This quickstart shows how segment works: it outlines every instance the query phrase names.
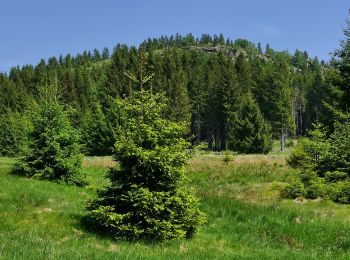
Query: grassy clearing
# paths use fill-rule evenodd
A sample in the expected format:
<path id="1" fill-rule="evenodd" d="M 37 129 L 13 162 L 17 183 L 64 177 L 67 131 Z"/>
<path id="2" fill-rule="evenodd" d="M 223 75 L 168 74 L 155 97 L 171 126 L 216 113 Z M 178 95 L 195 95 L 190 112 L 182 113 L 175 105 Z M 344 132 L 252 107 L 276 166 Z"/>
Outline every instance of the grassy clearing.
<path id="1" fill-rule="evenodd" d="M 84 165 L 91 183 L 86 189 L 13 176 L 8 173 L 14 160 L 6 158 L 0 158 L 0 259 L 107 259 L 111 258 L 126 259 L 228 259 L 236 258 L 261 259 L 281 258 L 292 259 L 327 259 L 331 258 L 350 259 L 350 206 L 337 204 L 328 201 L 282 200 L 279 193 L 289 175 L 294 174 L 284 163 L 285 154 L 275 151 L 271 155 L 247 156 L 235 156 L 233 161 L 226 163 L 223 159 L 224 155 L 216 154 L 208 154 L 198 155 L 189 161 L 188 170 L 188 186 L 195 188 L 202 202 L 202 208 L 207 214 L 207 223 L 193 239 L 179 241 L 165 245 L 156 245 L 141 243 L 117 242 L 109 237 L 91 232 L 81 221 L 84 216 L 84 201 L 93 195 L 95 189 L 107 184 L 104 175 L 108 166 L 113 164 L 110 157 L 89 157 L 84 160 Z"/>

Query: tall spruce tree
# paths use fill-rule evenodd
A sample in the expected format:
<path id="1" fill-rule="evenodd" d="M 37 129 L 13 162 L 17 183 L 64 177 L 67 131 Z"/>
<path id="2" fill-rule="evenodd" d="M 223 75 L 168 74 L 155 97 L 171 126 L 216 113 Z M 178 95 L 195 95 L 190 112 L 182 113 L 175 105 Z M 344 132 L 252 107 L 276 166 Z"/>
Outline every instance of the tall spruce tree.
<path id="1" fill-rule="evenodd" d="M 232 113 L 230 117 L 231 121 L 230 120 L 229 142 L 228 146 L 231 150 L 249 154 L 250 153 L 268 153 L 272 148 L 272 144 L 271 129 L 267 122 L 264 119 L 256 102 L 250 93 L 247 93 L 244 98 L 240 110 L 236 113 Z"/>
<path id="2" fill-rule="evenodd" d="M 222 53 L 219 53 L 219 55 L 210 57 L 207 64 L 204 80 L 208 87 L 207 86 L 205 105 L 205 118 L 204 116 L 207 132 L 208 148 L 215 150 L 225 150 L 226 148 L 228 115 L 229 109 L 234 105 L 234 101 L 231 99 L 233 95 L 238 95 L 239 92 L 233 93 L 237 88 L 237 80 L 234 73 L 233 63 Z"/>
<path id="3" fill-rule="evenodd" d="M 33 114 L 32 118 L 33 128 L 29 134 L 29 147 L 26 154 L 15 166 L 13 170 L 14 174 L 22 175 L 30 177 L 60 181 L 75 185 L 81 186 L 86 184 L 84 177 L 84 173 L 81 167 L 83 157 L 80 152 L 79 137 L 78 132 L 70 124 L 68 112 L 59 102 L 54 93 L 53 88 L 49 90 L 47 88 L 43 97 Z"/>
<path id="4" fill-rule="evenodd" d="M 294 124 L 292 116 L 292 106 L 290 82 L 290 72 L 283 55 L 277 55 L 274 62 L 265 62 L 267 63 L 257 62 L 255 70 L 255 86 L 253 90 L 254 95 L 259 105 L 263 115 L 272 126 L 272 132 L 275 138 L 279 138 L 282 129 L 286 129 L 290 132 L 294 132 Z"/>
<path id="5" fill-rule="evenodd" d="M 334 52 L 334 56 L 331 62 L 333 69 L 328 70 L 327 76 L 329 84 L 328 88 L 328 92 L 331 99 L 327 102 L 324 103 L 326 108 L 335 120 L 344 122 L 349 119 L 350 81 L 350 17 L 348 17 L 346 21 L 346 27 L 344 30 L 344 34 L 345 38 L 341 41 L 340 48 Z M 350 9 L 349 12 L 350 15 Z"/>
<path id="6" fill-rule="evenodd" d="M 93 108 L 85 113 L 81 123 L 82 135 L 82 142 L 84 146 L 86 154 L 91 155 L 99 156 L 104 155 L 108 155 L 112 154 L 113 146 L 115 142 L 115 136 L 112 128 L 109 124 L 100 104 L 95 103 Z"/>
<path id="7" fill-rule="evenodd" d="M 182 122 L 188 125 L 190 123 L 191 111 L 188 94 L 187 87 L 187 81 L 185 73 L 183 70 L 180 58 L 180 53 L 175 50 L 171 50 L 164 53 L 164 75 L 166 79 L 165 88 L 166 95 L 168 96 L 168 117 L 171 121 Z"/>
<path id="8" fill-rule="evenodd" d="M 241 88 L 244 93 L 247 93 L 251 91 L 253 82 L 252 81 L 251 68 L 249 63 L 243 53 L 240 53 L 237 58 L 235 63 L 235 67 L 239 83 Z"/>

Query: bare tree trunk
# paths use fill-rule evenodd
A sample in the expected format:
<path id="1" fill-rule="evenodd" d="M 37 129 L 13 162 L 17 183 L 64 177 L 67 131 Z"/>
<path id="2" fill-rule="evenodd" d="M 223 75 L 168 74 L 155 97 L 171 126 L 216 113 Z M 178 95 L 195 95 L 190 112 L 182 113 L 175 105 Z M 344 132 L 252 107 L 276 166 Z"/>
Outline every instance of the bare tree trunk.
<path id="1" fill-rule="evenodd" d="M 282 152 L 285 148 L 285 140 L 286 136 L 285 131 L 283 115 L 282 116 L 281 132 L 280 143 L 280 147 Z"/>
<path id="2" fill-rule="evenodd" d="M 199 143 L 201 140 L 201 129 L 200 114 L 199 107 L 199 103 L 197 103 L 197 121 L 196 119 L 197 123 L 196 121 L 197 131 L 197 142 Z"/>

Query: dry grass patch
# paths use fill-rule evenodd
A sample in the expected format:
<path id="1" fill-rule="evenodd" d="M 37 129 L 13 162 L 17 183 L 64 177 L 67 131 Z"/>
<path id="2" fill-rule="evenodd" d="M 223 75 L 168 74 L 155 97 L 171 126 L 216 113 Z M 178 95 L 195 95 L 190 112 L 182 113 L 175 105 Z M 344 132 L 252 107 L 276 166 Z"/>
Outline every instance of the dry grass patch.
<path id="1" fill-rule="evenodd" d="M 88 167 L 103 168 L 112 167 L 116 165 L 116 163 L 113 159 L 112 156 L 104 156 L 102 157 L 85 157 L 83 161 L 83 167 Z"/>
<path id="2" fill-rule="evenodd" d="M 233 168 L 233 166 L 246 164 L 257 165 L 261 164 L 266 165 L 285 165 L 286 163 L 285 156 L 281 155 L 235 155 L 232 161 L 226 162 L 224 161 L 225 155 L 221 154 L 208 153 L 203 155 L 196 155 L 188 161 L 188 169 L 191 171 L 199 171 L 212 169 L 218 172 L 226 171 Z"/>

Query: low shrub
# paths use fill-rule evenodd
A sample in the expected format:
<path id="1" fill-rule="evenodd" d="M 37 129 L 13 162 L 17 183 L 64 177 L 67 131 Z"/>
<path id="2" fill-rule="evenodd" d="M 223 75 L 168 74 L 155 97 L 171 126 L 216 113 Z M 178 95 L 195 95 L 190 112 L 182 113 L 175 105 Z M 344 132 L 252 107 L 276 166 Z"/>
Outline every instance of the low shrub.
<path id="1" fill-rule="evenodd" d="M 304 197 L 305 195 L 305 188 L 303 183 L 297 178 L 293 178 L 293 180 L 285 186 L 282 192 L 283 197 L 287 198 L 291 198 Z"/>
<path id="2" fill-rule="evenodd" d="M 288 140 L 285 144 L 285 147 L 289 148 L 294 147 L 294 141 L 292 139 Z"/>
<path id="3" fill-rule="evenodd" d="M 234 155 L 233 153 L 229 151 L 225 151 L 224 153 L 223 160 L 225 163 L 228 163 L 234 160 Z"/>
<path id="4" fill-rule="evenodd" d="M 348 204 L 350 203 L 350 180 L 347 180 L 343 181 L 339 181 L 333 184 L 332 187 L 332 191 L 331 196 L 332 200 L 336 201 L 336 202 Z"/>
<path id="5" fill-rule="evenodd" d="M 324 199 L 328 198 L 328 193 L 324 179 L 320 178 L 316 178 L 316 179 L 310 181 L 308 185 L 306 186 L 305 191 L 305 196 L 306 198 L 315 199 L 319 197 L 324 198 Z"/>
<path id="6" fill-rule="evenodd" d="M 340 171 L 329 171 L 325 173 L 325 177 L 324 175 L 326 181 L 332 183 L 340 181 L 342 181 L 348 178 L 348 174 L 344 172 Z"/>
<path id="7" fill-rule="evenodd" d="M 335 123 L 334 128 L 334 132 L 327 139 L 326 129 L 319 124 L 313 126 L 316 128 L 309 133 L 310 137 L 300 139 L 297 145 L 287 161 L 290 166 L 301 170 L 299 174 L 294 177 L 298 180 L 291 181 L 286 187 L 282 193 L 286 197 L 292 198 L 298 196 L 303 195 L 307 198 L 313 198 L 321 197 L 325 199 L 329 198 L 337 202 L 344 203 L 350 203 L 350 122 L 343 124 Z"/>

